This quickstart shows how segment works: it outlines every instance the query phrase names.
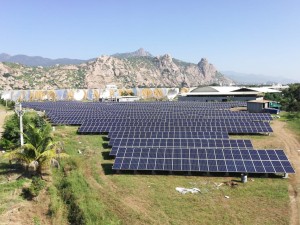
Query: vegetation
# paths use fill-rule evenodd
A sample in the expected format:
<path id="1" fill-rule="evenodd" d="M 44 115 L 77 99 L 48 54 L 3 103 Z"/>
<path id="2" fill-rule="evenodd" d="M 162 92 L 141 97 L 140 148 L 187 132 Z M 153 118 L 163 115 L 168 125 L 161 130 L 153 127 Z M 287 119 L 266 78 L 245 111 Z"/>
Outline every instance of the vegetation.
<path id="1" fill-rule="evenodd" d="M 48 123 L 41 127 L 35 127 L 35 125 L 29 123 L 26 127 L 26 133 L 24 133 L 25 144 L 17 149 L 7 152 L 4 156 L 10 160 L 20 162 L 25 166 L 26 170 L 31 169 L 32 171 L 36 171 L 40 174 L 42 174 L 43 170 L 50 166 L 50 164 L 54 160 L 68 156 L 64 153 L 58 151 L 58 144 L 54 142 L 51 136 L 51 127 Z M 58 163 L 55 161 L 56 165 Z"/>
<path id="2" fill-rule="evenodd" d="M 0 104 L 8 108 L 9 109 L 14 109 L 15 105 L 15 102 L 10 100 L 5 100 L 1 98 L 0 99 Z"/>
<path id="3" fill-rule="evenodd" d="M 265 99 L 276 101 L 281 103 L 282 105 L 282 110 L 288 111 L 291 112 L 295 112 L 300 111 L 300 83 L 294 83 L 296 84 L 291 84 L 290 83 L 289 88 L 283 90 L 282 93 L 266 93 L 265 95 Z"/>
<path id="4" fill-rule="evenodd" d="M 24 198 L 32 200 L 33 198 L 38 196 L 41 190 L 43 190 L 46 186 L 46 182 L 39 177 L 33 177 L 32 180 L 30 187 L 24 187 L 22 191 L 23 191 L 23 194 Z"/>
<path id="5" fill-rule="evenodd" d="M 125 91 L 127 90 L 121 92 L 121 96 L 134 96 L 134 93 L 131 91 Z"/>
<path id="6" fill-rule="evenodd" d="M 298 134 L 299 137 L 300 135 L 300 112 L 283 112 L 285 113 L 281 113 L 281 120 L 286 121 L 291 129 Z"/>
<path id="7" fill-rule="evenodd" d="M 1 138 L 0 143 L 1 148 L 5 149 L 6 150 L 14 149 L 20 146 L 20 129 L 19 118 L 17 114 L 13 114 L 13 115 L 9 117 L 5 123 L 4 127 L 4 131 Z M 40 128 L 46 126 L 46 123 L 44 119 L 40 117 L 35 113 L 25 113 L 23 116 L 23 130 L 24 134 L 27 134 L 28 129 L 28 125 L 31 124 L 38 128 Z"/>

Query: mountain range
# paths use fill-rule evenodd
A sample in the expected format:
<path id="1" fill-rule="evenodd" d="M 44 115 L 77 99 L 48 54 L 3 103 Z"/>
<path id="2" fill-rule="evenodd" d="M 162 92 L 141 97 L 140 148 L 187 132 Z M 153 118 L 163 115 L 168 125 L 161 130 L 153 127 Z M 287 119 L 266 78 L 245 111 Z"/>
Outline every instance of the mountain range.
<path id="1" fill-rule="evenodd" d="M 120 53 L 110 56 L 101 56 L 97 58 L 88 60 L 58 59 L 53 60 L 41 57 L 15 56 L 1 55 L 9 61 L 0 63 L 0 89 L 4 90 L 11 89 L 51 89 L 74 88 L 103 88 L 108 84 L 116 84 L 119 88 L 142 87 L 192 87 L 202 85 L 216 84 L 223 85 L 230 85 L 234 83 L 232 80 L 226 77 L 215 68 L 213 64 L 209 63 L 207 59 L 203 58 L 197 64 L 184 62 L 180 60 L 172 58 L 171 55 L 167 54 L 160 56 L 153 56 L 142 48 L 136 51 L 129 53 Z M 10 62 L 19 58 L 19 61 Z M 35 63 L 40 62 L 39 66 Z M 27 60 L 27 65 L 24 64 Z"/>
<path id="2" fill-rule="evenodd" d="M 60 66 L 67 65 L 78 65 L 96 60 L 98 58 L 93 58 L 85 60 L 79 59 L 62 58 L 54 59 L 46 58 L 39 56 L 29 56 L 20 54 L 16 55 L 10 55 L 3 52 L 0 56 L 0 62 L 4 62 L 17 63 L 27 66 L 37 67 L 39 66 L 48 67 L 62 65 Z M 285 84 L 298 82 L 292 79 L 282 77 L 268 76 L 270 75 L 255 74 L 243 73 L 232 71 L 219 71 L 224 75 L 235 82 L 236 84 L 243 85 L 249 85 L 253 84 L 255 85 L 259 84 L 270 85 L 274 83 L 280 83 Z M 110 56 L 120 59 L 126 59 L 134 57 L 146 57 L 155 58 L 152 54 L 146 51 L 142 47 L 136 51 L 127 53 L 117 53 Z M 172 60 L 176 63 L 183 64 L 190 64 L 176 59 Z"/>
<path id="3" fill-rule="evenodd" d="M 238 84 L 243 85 L 256 85 L 260 84 L 267 85 L 271 85 L 275 83 L 286 84 L 294 83 L 298 82 L 298 81 L 284 77 L 279 77 L 267 75 L 259 74 L 255 74 L 243 73 L 232 71 L 221 71 L 221 73 L 233 80 Z"/>

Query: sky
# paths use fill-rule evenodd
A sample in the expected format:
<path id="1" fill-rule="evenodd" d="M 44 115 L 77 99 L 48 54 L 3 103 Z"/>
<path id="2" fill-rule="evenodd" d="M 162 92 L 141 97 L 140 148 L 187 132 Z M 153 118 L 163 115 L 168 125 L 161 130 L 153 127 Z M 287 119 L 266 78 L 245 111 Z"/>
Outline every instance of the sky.
<path id="1" fill-rule="evenodd" d="M 207 58 L 209 62 L 215 65 L 218 70 L 278 76 L 300 80 L 300 0 L 252 0 L 248 1 L 234 0 L 120 0 L 25 0 L 0 0 L 0 25 L 1 29 L 0 42 L 0 53 L 7 53 L 11 55 L 22 54 L 52 58 L 68 58 L 87 59 L 110 54 L 134 51 L 141 47 L 155 55 L 162 55 L 168 53 L 173 57 L 188 62 L 197 63 L 203 58 Z"/>

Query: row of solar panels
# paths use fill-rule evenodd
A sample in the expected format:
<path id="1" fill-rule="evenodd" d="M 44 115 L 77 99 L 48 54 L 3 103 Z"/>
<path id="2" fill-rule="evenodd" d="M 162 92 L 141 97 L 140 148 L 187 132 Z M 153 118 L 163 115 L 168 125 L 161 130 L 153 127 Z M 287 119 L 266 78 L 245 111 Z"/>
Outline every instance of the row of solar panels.
<path id="1" fill-rule="evenodd" d="M 137 132 L 117 131 L 115 132 L 110 132 L 107 136 L 111 139 L 110 140 L 118 138 L 155 138 L 153 139 L 160 138 L 185 138 L 204 139 L 228 139 L 229 135 L 225 132 L 194 132 L 182 131 L 178 132 L 178 131 L 158 132 Z"/>
<path id="2" fill-rule="evenodd" d="M 120 103 L 116 104 L 112 102 L 101 102 L 99 106 L 99 102 L 88 102 L 66 101 L 57 101 L 55 102 L 26 102 L 22 103 L 24 106 L 33 108 L 34 107 L 53 108 L 53 106 L 62 108 L 73 106 L 79 108 L 77 107 L 85 108 L 90 107 L 88 108 L 103 107 L 109 105 L 116 108 L 122 108 L 126 107 L 127 108 L 131 107 L 136 108 L 145 107 L 156 106 L 160 108 L 168 107 L 170 108 L 174 107 L 176 108 L 181 106 L 198 107 L 213 107 L 215 108 L 219 106 L 224 108 L 227 107 L 231 107 L 246 106 L 246 102 L 236 102 L 238 101 L 232 102 L 130 102 L 130 104 L 126 103 Z"/>
<path id="3" fill-rule="evenodd" d="M 85 122 L 88 123 L 93 123 L 98 122 L 96 118 L 82 117 L 78 118 L 77 119 L 75 115 L 74 117 L 62 118 L 50 117 L 49 119 L 55 124 L 64 124 L 75 125 L 79 125 Z M 227 118 L 227 120 L 235 121 L 233 120 L 240 121 L 251 121 L 255 122 L 260 121 L 269 121 L 269 119 L 265 118 L 258 117 L 246 118 L 232 117 Z M 207 121 L 213 121 L 213 120 L 217 121 L 221 121 L 223 120 L 221 119 L 225 117 L 200 117 L 202 118 L 204 122 Z M 156 118 L 153 117 L 149 118 L 141 116 L 135 118 L 139 121 L 143 120 L 144 121 L 149 119 L 151 121 L 155 120 Z M 176 119 L 180 120 L 181 117 L 176 118 L 172 117 L 173 118 L 164 118 L 162 119 L 166 121 L 171 120 L 176 120 Z M 194 121 L 195 119 L 197 122 L 198 117 L 190 118 L 187 115 L 186 120 L 190 119 L 190 121 Z M 124 118 L 124 121 L 128 119 L 133 120 L 133 118 Z M 98 119 L 102 121 L 103 121 L 103 117 L 102 117 Z M 156 120 L 160 120 L 163 118 L 161 117 Z M 202 120 L 198 120 L 199 123 Z M 108 119 L 112 119 L 114 118 L 110 118 Z M 118 119 L 121 120 L 123 119 Z"/>
<path id="4" fill-rule="evenodd" d="M 91 110 L 83 111 L 85 110 L 76 109 L 76 107 L 73 111 L 72 109 L 66 110 L 60 111 L 62 110 L 47 110 L 47 115 L 67 115 L 71 113 L 81 114 L 84 116 L 90 114 L 102 113 L 102 115 L 112 115 L 117 114 L 118 111 L 118 115 L 124 116 L 125 115 L 136 115 L 140 114 L 147 115 L 182 115 L 186 113 L 189 115 L 223 115 L 256 116 L 267 116 L 268 114 L 261 113 L 257 113 L 253 114 L 246 111 L 241 111 L 239 112 L 227 110 L 210 110 L 212 109 L 204 110 L 190 110 L 185 108 L 184 110 L 170 111 L 157 111 L 154 109 L 147 109 L 146 111 L 140 110 L 141 109 L 135 111 L 130 109 L 126 110 L 112 110 L 108 107 L 100 110 L 100 109 L 95 111 Z"/>
<path id="5" fill-rule="evenodd" d="M 181 138 L 175 139 L 155 139 L 127 138 L 122 139 L 116 139 L 112 142 L 110 142 L 112 149 L 109 155 L 117 155 L 118 149 L 121 148 L 126 147 L 130 148 L 134 147 L 163 148 L 190 148 L 188 149 L 197 148 L 236 148 L 240 149 L 244 148 L 251 149 L 254 147 L 253 146 L 250 140 L 242 140 L 220 139 L 208 139 L 210 140 L 202 139 L 185 139 Z"/>
<path id="6" fill-rule="evenodd" d="M 194 127 L 172 126 L 174 127 L 166 126 L 139 126 L 141 127 L 133 126 L 125 126 L 127 127 L 121 126 L 89 126 L 81 125 L 79 129 L 78 128 L 78 133 L 84 134 L 85 133 L 105 133 L 118 131 L 139 132 L 161 132 L 176 131 L 180 131 L 199 132 L 197 131 L 206 132 L 226 132 L 232 134 L 249 134 L 268 133 L 272 132 L 272 128 L 269 126 L 261 127 L 263 126 L 257 127 L 213 127 L 209 126 L 203 127 Z"/>
<path id="7" fill-rule="evenodd" d="M 251 149 L 247 150 L 231 149 L 190 149 L 144 148 L 120 148 L 117 154 L 113 167 L 116 170 L 148 170 L 171 171 L 223 172 L 270 173 L 293 173 L 295 172 L 282 150 L 255 150 Z"/>

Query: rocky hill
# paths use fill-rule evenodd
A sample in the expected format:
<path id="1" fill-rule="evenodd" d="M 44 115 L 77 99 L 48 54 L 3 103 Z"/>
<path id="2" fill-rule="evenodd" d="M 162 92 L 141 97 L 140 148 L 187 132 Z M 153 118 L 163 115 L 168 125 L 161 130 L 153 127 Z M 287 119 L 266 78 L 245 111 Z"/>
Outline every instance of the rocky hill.
<path id="1" fill-rule="evenodd" d="M 112 55 L 113 57 L 120 58 L 126 58 L 135 57 L 146 56 L 153 57 L 152 54 L 146 51 L 142 48 L 138 49 L 137 51 L 126 53 L 117 53 Z"/>
<path id="2" fill-rule="evenodd" d="M 119 88 L 126 87 L 187 87 L 217 83 L 223 85 L 228 85 L 234 82 L 216 70 L 216 68 L 205 59 L 201 59 L 198 64 L 188 63 L 173 58 L 168 54 L 161 56 L 153 57 L 143 50 L 139 49 L 135 54 L 128 55 L 102 56 L 91 61 L 77 65 L 59 65 L 48 67 L 37 66 L 37 67 L 26 66 L 18 63 L 0 63 L 0 89 L 4 90 L 13 89 L 52 89 L 75 88 L 103 88 L 108 84 L 116 84 Z"/>

